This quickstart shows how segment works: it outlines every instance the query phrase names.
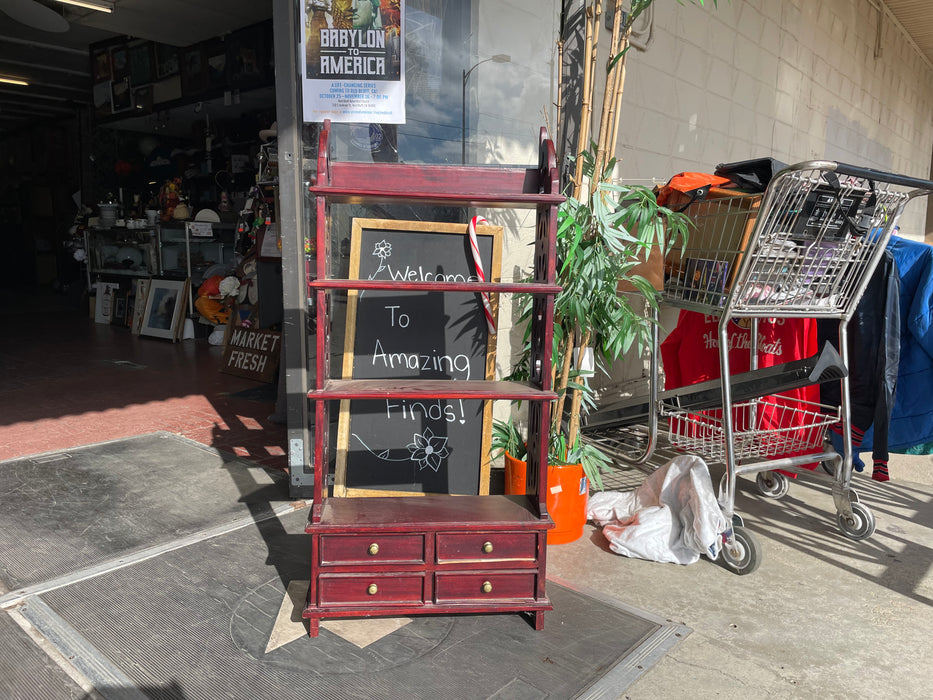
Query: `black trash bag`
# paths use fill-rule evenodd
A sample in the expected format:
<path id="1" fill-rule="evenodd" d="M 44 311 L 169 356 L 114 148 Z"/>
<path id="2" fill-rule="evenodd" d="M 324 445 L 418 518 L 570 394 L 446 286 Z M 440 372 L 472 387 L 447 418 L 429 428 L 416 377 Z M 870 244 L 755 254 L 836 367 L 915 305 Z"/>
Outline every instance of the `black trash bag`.
<path id="1" fill-rule="evenodd" d="M 727 178 L 734 183 L 737 188 L 752 193 L 763 193 L 773 176 L 788 165 L 772 158 L 758 158 L 731 163 L 719 164 L 715 171 L 716 175 Z"/>

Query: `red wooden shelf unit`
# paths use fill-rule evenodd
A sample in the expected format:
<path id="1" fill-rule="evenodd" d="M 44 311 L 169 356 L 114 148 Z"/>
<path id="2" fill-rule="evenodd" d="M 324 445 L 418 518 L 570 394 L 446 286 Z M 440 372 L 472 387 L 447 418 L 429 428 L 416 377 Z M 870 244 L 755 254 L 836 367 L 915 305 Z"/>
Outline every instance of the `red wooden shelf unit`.
<path id="1" fill-rule="evenodd" d="M 553 145 L 542 128 L 539 141 L 539 160 L 537 168 L 516 168 L 331 162 L 329 158 L 330 123 L 321 128 L 316 180 L 309 190 L 315 198 L 317 259 L 315 279 L 309 283 L 316 308 L 316 384 L 308 393 L 314 404 L 314 500 L 306 530 L 312 537 L 311 581 L 303 616 L 309 620 L 310 636 L 317 636 L 320 619 L 431 614 L 524 612 L 532 615 L 535 629 L 543 629 L 544 612 L 552 608 L 546 596 L 546 532 L 553 524 L 546 510 L 547 429 L 554 392 L 551 383 L 551 353 L 554 311 L 557 210 L 561 200 Z M 331 498 L 325 493 L 330 403 L 338 399 L 392 397 L 529 401 L 527 495 L 357 497 Z M 329 294 L 352 287 L 443 292 L 455 291 L 526 292 L 533 294 L 531 378 L 527 384 L 495 381 L 331 380 Z M 335 277 L 330 267 L 330 203 L 394 203 L 493 208 L 524 208 L 536 210 L 534 279 L 526 284 L 433 283 L 396 281 L 361 281 Z"/>

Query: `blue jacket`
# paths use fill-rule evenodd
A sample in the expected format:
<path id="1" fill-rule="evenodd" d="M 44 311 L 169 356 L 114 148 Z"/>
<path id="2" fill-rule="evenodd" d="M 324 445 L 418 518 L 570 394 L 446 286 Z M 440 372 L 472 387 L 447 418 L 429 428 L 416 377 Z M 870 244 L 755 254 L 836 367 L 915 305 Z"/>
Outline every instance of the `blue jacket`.
<path id="1" fill-rule="evenodd" d="M 890 451 L 923 454 L 933 454 L 933 337 L 933 246 L 892 235 L 887 248 L 893 253 L 900 278 L 900 352 L 896 394 L 889 428 L 888 443 Z M 874 430 L 869 428 L 863 439 L 861 450 L 871 450 Z"/>

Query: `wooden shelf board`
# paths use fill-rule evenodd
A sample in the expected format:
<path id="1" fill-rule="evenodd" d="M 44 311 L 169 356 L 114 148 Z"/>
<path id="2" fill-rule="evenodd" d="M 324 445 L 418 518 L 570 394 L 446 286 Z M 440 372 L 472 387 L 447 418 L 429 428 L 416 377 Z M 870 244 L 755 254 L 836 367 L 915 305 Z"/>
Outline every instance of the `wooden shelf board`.
<path id="1" fill-rule="evenodd" d="M 508 496 L 500 495 L 468 496 L 430 495 L 419 496 L 327 498 L 323 504 L 320 523 L 308 524 L 308 531 L 333 528 L 355 531 L 369 527 L 407 529 L 420 531 L 469 523 L 471 528 L 510 529 L 553 527 L 552 520 L 539 518 L 527 496 Z"/>
<path id="2" fill-rule="evenodd" d="M 551 284 L 531 282 L 527 283 L 486 283 L 422 282 L 379 280 L 325 279 L 318 278 L 309 282 L 309 288 L 326 289 L 372 289 L 439 292 L 459 291 L 468 292 L 550 294 L 555 294 L 562 290 L 560 286 Z"/>
<path id="3" fill-rule="evenodd" d="M 399 379 L 355 379 L 343 380 L 333 379 L 325 381 L 323 387 L 309 391 L 308 397 L 312 399 L 376 399 L 399 398 L 433 398 L 499 400 L 526 400 L 549 401 L 557 399 L 557 394 L 552 391 L 543 391 L 533 386 L 518 382 L 474 380 L 455 381 L 443 379 Z"/>

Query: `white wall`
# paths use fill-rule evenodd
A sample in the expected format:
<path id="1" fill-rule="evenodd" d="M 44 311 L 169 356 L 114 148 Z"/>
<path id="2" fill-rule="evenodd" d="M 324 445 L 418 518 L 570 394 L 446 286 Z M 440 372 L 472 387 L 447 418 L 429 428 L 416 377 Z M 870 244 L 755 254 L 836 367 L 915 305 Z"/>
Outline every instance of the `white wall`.
<path id="1" fill-rule="evenodd" d="M 814 159 L 828 159 L 928 179 L 933 145 L 933 68 L 889 13 L 881 14 L 873 0 L 720 0 L 717 6 L 655 0 L 651 40 L 646 50 L 629 52 L 620 129 L 617 174 L 620 180 L 658 183 L 681 171 L 712 172 L 719 163 L 769 156 L 788 163 Z M 645 358 L 629 357 L 617 364 L 609 378 L 599 377 L 593 383 L 610 396 L 647 393 Z M 910 203 L 901 219 L 901 235 L 923 240 L 926 224 L 927 197 Z M 676 310 L 667 309 L 660 318 L 667 331 L 676 323 Z M 880 51 L 876 57 L 875 47 L 879 18 L 881 22 Z"/>
<path id="2" fill-rule="evenodd" d="M 719 0 L 718 8 L 668 0 L 655 0 L 653 39 L 645 52 L 630 52 L 620 132 L 620 178 L 664 180 L 680 171 L 711 172 L 718 163 L 768 156 L 790 163 L 813 159 L 828 159 L 928 179 L 933 141 L 933 69 L 890 14 L 883 17 L 879 57 L 874 54 L 880 12 L 871 0 Z M 925 225 L 925 199 L 911 204 L 901 221 L 903 235 L 922 239 Z"/>
<path id="3" fill-rule="evenodd" d="M 712 172 L 719 163 L 769 156 L 788 163 L 814 159 L 828 159 L 928 179 L 933 148 L 933 69 L 895 20 L 873 0 L 719 0 L 718 6 L 671 0 L 655 0 L 648 50 L 629 52 L 621 116 L 617 175 L 622 180 L 659 184 L 680 171 Z M 559 0 L 482 0 L 474 6 L 475 61 L 503 52 L 513 57 L 510 64 L 485 63 L 471 74 L 468 97 L 471 113 L 479 115 L 472 125 L 468 161 L 534 164 L 538 129 L 546 123 L 553 128 Z M 531 212 L 484 212 L 491 221 L 505 225 L 502 279 L 511 280 L 530 268 Z M 611 392 L 644 383 L 643 361 L 631 357 L 602 382 Z M 500 312 L 499 371 L 509 370 L 511 347 L 519 341 L 507 301 Z M 926 198 L 911 203 L 901 220 L 901 234 L 922 240 L 925 226 Z M 669 311 L 661 317 L 666 328 L 672 327 L 676 315 Z M 601 46 L 607 47 L 610 34 L 601 20 Z M 881 32 L 876 56 L 876 35 L 880 22 Z"/>

